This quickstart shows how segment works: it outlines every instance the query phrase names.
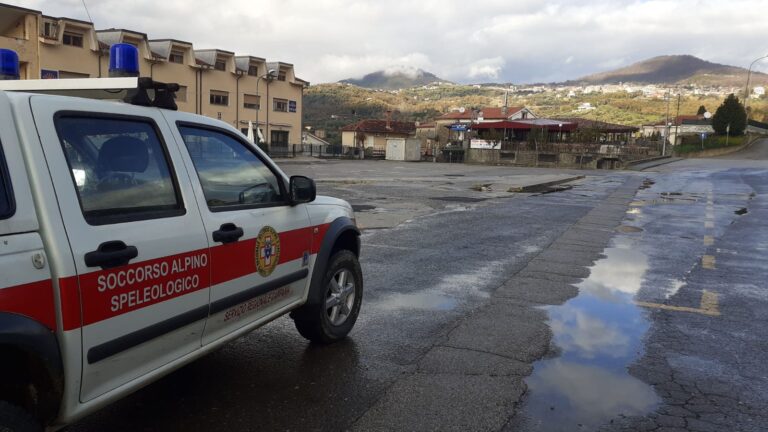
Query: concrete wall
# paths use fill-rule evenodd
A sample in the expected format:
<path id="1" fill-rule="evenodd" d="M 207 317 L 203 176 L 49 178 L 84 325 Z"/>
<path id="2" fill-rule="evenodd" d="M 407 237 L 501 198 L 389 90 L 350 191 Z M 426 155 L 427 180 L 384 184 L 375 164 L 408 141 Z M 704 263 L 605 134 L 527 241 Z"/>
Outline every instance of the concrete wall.
<path id="1" fill-rule="evenodd" d="M 504 165 L 538 167 L 550 167 L 595 169 L 599 168 L 616 169 L 623 167 L 624 161 L 618 158 L 595 154 L 549 153 L 530 151 L 503 151 L 487 149 L 468 149 L 464 160 L 468 163 L 491 165 Z"/>

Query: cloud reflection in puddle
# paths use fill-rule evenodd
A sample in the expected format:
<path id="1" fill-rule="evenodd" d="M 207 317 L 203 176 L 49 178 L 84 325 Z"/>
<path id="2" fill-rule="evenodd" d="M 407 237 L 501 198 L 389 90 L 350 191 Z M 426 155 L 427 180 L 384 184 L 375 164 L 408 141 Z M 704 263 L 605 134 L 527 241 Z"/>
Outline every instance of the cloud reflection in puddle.
<path id="1" fill-rule="evenodd" d="M 589 277 L 577 285 L 580 291 L 579 295 L 562 305 L 548 308 L 554 343 L 560 350 L 557 358 L 542 360 L 534 364 L 534 372 L 527 381 L 530 391 L 523 410 L 526 417 L 538 426 L 535 430 L 574 430 L 583 427 L 594 428 L 619 415 L 639 415 L 651 411 L 660 400 L 652 387 L 628 374 L 627 368 L 639 355 L 642 349 L 642 338 L 650 326 L 644 311 L 634 304 L 634 296 L 640 290 L 649 267 L 648 258 L 639 250 L 631 239 L 619 238 L 614 247 L 604 250 L 605 257 L 594 264 Z"/>

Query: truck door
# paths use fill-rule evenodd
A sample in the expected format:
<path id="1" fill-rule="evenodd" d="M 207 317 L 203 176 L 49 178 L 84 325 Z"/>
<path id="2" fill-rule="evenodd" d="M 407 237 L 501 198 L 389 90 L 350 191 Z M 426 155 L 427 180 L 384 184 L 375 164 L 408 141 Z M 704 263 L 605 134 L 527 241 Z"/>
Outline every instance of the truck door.
<path id="1" fill-rule="evenodd" d="M 75 112 L 71 100 L 36 95 L 30 101 L 76 266 L 81 312 L 83 362 L 80 398 L 84 403 L 200 348 L 201 338 L 209 307 L 210 259 L 207 241 L 188 175 L 181 161 L 178 147 L 172 138 L 166 122 L 158 110 L 80 99 Z"/>
<path id="2" fill-rule="evenodd" d="M 23 316 L 52 332 L 56 330 L 56 316 L 54 294 L 50 270 L 39 232 L 39 225 L 31 194 L 27 175 L 12 116 L 5 95 L 0 95 L 0 314 L 10 314 Z M 10 333 L 19 329 L 4 329 Z"/>
<path id="3" fill-rule="evenodd" d="M 186 151 L 184 157 L 192 176 L 208 238 L 211 242 L 211 268 L 212 272 L 211 313 L 207 323 L 203 340 L 204 345 L 253 323 L 268 321 L 304 299 L 309 280 L 308 273 L 312 232 L 306 205 L 290 206 L 284 176 L 276 170 L 239 134 L 214 125 L 180 122 L 175 123 Z M 172 122 L 175 114 L 166 113 Z"/>

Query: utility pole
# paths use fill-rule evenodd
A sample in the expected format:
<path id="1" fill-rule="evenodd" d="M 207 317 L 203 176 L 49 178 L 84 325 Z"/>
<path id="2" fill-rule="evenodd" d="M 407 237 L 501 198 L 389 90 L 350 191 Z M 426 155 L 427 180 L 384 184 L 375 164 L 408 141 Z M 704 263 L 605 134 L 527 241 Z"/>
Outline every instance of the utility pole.
<path id="1" fill-rule="evenodd" d="M 662 156 L 666 156 L 666 146 L 669 134 L 669 121 L 670 99 L 670 93 L 668 88 L 666 95 L 667 103 L 666 118 L 665 116 L 664 131 L 665 129 L 663 144 Z"/>
<path id="2" fill-rule="evenodd" d="M 680 116 L 680 115 L 681 93 L 679 89 L 678 87 L 678 95 L 677 112 L 675 120 L 676 130 L 675 139 L 675 143 L 672 144 L 676 146 L 677 140 L 678 135 L 679 137 Z"/>

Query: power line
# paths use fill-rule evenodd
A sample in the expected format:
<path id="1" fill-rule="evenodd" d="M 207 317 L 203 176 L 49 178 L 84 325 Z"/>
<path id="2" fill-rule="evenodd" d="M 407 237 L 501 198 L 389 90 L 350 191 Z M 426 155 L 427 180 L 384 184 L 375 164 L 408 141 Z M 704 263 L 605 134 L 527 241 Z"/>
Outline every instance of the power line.
<path id="1" fill-rule="evenodd" d="M 86 4 L 85 0 L 81 0 L 84 8 L 88 17 L 89 20 L 92 24 L 93 22 L 93 20 L 90 14 Z"/>

